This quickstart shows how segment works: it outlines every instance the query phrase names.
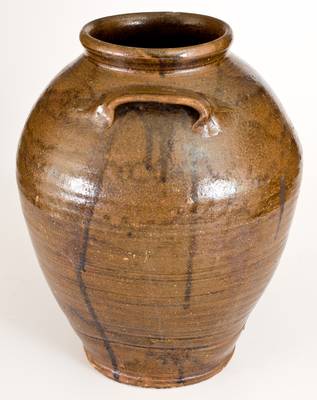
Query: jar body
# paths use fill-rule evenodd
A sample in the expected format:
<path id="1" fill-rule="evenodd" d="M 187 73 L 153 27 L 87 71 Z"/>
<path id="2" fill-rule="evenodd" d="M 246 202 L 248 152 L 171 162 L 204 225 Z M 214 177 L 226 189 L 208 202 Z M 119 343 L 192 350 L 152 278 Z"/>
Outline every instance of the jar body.
<path id="1" fill-rule="evenodd" d="M 129 72 L 100 66 L 83 55 L 58 76 L 43 94 L 28 119 L 19 145 L 17 175 L 23 209 L 38 258 L 47 280 L 59 304 L 82 341 L 90 361 L 103 373 L 122 382 L 146 386 L 166 387 L 196 382 L 214 374 L 227 363 L 250 312 L 272 276 L 285 242 L 298 193 L 301 165 L 300 151 L 291 127 L 278 104 L 256 74 L 231 54 L 215 62 L 181 73 Z M 145 83 L 152 86 L 183 88 L 204 94 L 214 105 L 214 123 L 217 129 L 211 136 L 192 132 L 192 126 L 197 116 L 195 111 L 182 105 L 160 104 L 153 102 L 131 102 L 117 107 L 112 128 L 105 128 L 105 116 L 100 108 L 105 94 L 117 87 L 131 87 Z"/>

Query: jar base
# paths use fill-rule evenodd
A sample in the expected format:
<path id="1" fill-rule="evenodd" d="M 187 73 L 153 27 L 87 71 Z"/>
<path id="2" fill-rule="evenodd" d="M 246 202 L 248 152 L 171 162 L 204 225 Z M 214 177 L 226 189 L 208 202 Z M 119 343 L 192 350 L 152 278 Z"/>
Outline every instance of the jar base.
<path id="1" fill-rule="evenodd" d="M 170 380 L 150 377 L 141 377 L 130 375 L 120 372 L 119 379 L 115 380 L 118 382 L 131 385 L 152 388 L 166 388 L 179 387 L 196 383 L 206 380 L 210 378 L 218 373 L 227 365 L 233 355 L 235 348 L 229 355 L 211 370 L 205 373 L 192 376 L 184 377 L 181 382 L 174 379 Z M 95 361 L 89 352 L 84 348 L 87 358 L 89 362 L 96 370 L 114 381 L 114 375 L 112 369 L 99 364 Z"/>

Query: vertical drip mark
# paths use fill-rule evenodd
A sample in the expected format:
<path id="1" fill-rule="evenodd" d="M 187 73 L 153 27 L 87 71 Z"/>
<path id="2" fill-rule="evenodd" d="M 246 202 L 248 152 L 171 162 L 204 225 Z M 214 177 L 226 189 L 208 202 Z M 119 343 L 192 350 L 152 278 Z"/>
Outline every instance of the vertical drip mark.
<path id="1" fill-rule="evenodd" d="M 147 126 L 147 124 L 144 124 L 146 140 L 146 153 L 144 163 L 145 167 L 147 171 L 152 171 L 153 169 L 152 157 L 153 147 L 153 139 L 151 129 L 150 130 Z"/>
<path id="2" fill-rule="evenodd" d="M 184 298 L 184 309 L 188 309 L 190 305 L 191 292 L 192 288 L 192 279 L 193 265 L 193 261 L 197 248 L 196 237 L 193 233 L 190 238 L 188 253 L 187 266 L 186 276 L 187 275 L 185 291 Z"/>
<path id="3" fill-rule="evenodd" d="M 146 142 L 146 153 L 144 159 L 144 165 L 147 171 L 153 171 L 154 168 L 153 163 L 153 135 L 156 134 L 158 135 L 160 156 L 159 160 L 160 174 L 159 176 L 160 182 L 165 183 L 167 179 L 169 163 L 171 161 L 171 157 L 173 150 L 174 136 L 175 132 L 172 123 L 167 125 L 166 134 L 161 132 L 157 132 L 157 124 L 153 123 L 153 114 L 146 114 L 147 111 L 144 107 L 144 114 L 142 117 L 142 121 L 144 129 Z"/>
<path id="4" fill-rule="evenodd" d="M 177 361 L 175 363 L 178 370 L 178 377 L 176 381 L 179 384 L 184 384 L 185 382 L 184 374 L 184 370 L 179 360 L 175 360 Z"/>
<path id="5" fill-rule="evenodd" d="M 82 244 L 80 250 L 79 258 L 79 262 L 77 268 L 80 272 L 85 272 L 86 270 L 86 260 L 87 252 L 89 237 L 89 231 L 90 223 L 92 219 L 96 202 L 95 200 L 98 195 L 99 194 L 95 193 L 95 198 L 91 208 L 89 208 L 86 212 L 83 231 Z"/>
<path id="6" fill-rule="evenodd" d="M 101 336 L 102 337 L 103 345 L 105 349 L 109 356 L 111 363 L 113 376 L 115 380 L 119 380 L 120 374 L 115 354 L 109 341 L 106 330 L 101 324 L 99 320 L 95 310 L 92 304 L 88 294 L 87 289 L 82 276 L 82 272 L 77 268 L 76 274 L 80 290 L 85 302 L 87 309 L 93 320 L 96 329 Z"/>
<path id="7" fill-rule="evenodd" d="M 190 303 L 192 288 L 192 284 L 193 262 L 194 258 L 197 251 L 197 241 L 196 234 L 194 231 L 193 227 L 191 227 L 191 232 L 189 243 L 188 250 L 187 267 L 186 276 L 187 274 L 186 283 L 184 297 L 184 309 L 188 309 L 190 307 Z M 196 219 L 195 217 L 197 213 L 198 207 L 198 196 L 197 191 L 198 187 L 197 174 L 197 163 L 195 160 L 192 165 L 191 174 L 191 198 L 193 202 L 191 210 L 192 215 L 191 222 L 192 226 Z"/>
<path id="8" fill-rule="evenodd" d="M 104 175 L 107 168 L 109 156 L 113 140 L 114 134 L 113 130 L 109 135 L 108 140 L 105 141 L 105 145 L 102 165 L 100 171 L 101 171 L 96 184 L 94 199 L 90 207 L 85 214 L 84 226 L 79 255 L 79 260 L 76 269 L 76 276 L 81 293 L 88 311 L 94 323 L 96 329 L 102 338 L 104 349 L 108 354 L 112 365 L 113 377 L 115 380 L 119 380 L 120 374 L 116 358 L 108 337 L 106 328 L 104 328 L 100 322 L 90 299 L 86 285 L 83 278 L 83 274 L 86 270 L 87 253 L 89 241 L 89 236 L 90 227 L 94 214 L 95 208 L 98 202 L 102 186 Z"/>
<path id="9" fill-rule="evenodd" d="M 281 176 L 280 179 L 279 201 L 279 218 L 276 231 L 275 238 L 276 239 L 278 235 L 280 228 L 284 211 L 286 198 L 286 189 L 285 180 L 284 176 Z"/>
<path id="10" fill-rule="evenodd" d="M 160 137 L 160 161 L 159 159 L 160 165 L 160 180 L 163 184 L 167 181 L 168 169 L 169 162 L 171 158 L 171 156 L 173 149 L 173 141 L 174 131 L 172 127 L 171 128 L 168 132 L 168 135 L 165 135 L 161 134 Z"/>

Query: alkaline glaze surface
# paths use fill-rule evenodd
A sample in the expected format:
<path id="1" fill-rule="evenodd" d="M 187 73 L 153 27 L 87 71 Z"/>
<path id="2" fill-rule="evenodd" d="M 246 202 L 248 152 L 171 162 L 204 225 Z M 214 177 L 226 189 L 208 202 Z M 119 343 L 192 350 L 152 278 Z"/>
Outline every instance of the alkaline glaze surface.
<path id="1" fill-rule="evenodd" d="M 58 302 L 83 343 L 89 360 L 99 371 L 118 381 L 142 386 L 165 387 L 194 383 L 217 373 L 229 360 L 249 314 L 271 278 L 283 249 L 298 193 L 301 167 L 301 155 L 292 127 L 274 97 L 255 72 L 228 51 L 231 38 L 231 29 L 221 21 L 200 15 L 177 13 L 143 13 L 109 17 L 95 21 L 82 28 L 81 39 L 87 51 L 59 74 L 40 97 L 25 125 L 18 151 L 17 176 L 24 213 L 41 267 Z M 158 28 L 167 35 L 158 37 Z"/>

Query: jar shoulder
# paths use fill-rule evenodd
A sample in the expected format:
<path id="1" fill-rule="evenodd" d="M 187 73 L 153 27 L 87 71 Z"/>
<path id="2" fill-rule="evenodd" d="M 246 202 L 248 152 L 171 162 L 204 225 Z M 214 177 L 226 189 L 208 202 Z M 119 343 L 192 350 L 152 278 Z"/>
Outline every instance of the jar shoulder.
<path id="1" fill-rule="evenodd" d="M 141 81 L 140 76 L 101 68 L 82 57 L 63 71 L 52 83 L 41 97 L 32 112 L 23 132 L 18 154 L 18 180 L 22 190 L 32 202 L 41 197 L 46 204 L 65 202 L 73 206 L 90 206 L 97 194 L 111 203 L 136 210 L 140 202 L 148 207 L 148 214 L 155 219 L 155 208 L 165 205 L 164 218 L 168 219 L 175 211 L 186 214 L 195 202 L 201 205 L 201 209 L 206 214 L 212 205 L 213 210 L 225 210 L 227 202 L 240 206 L 247 203 L 253 214 L 257 214 L 260 208 L 269 211 L 279 207 L 281 184 L 287 198 L 297 195 L 301 169 L 301 152 L 292 127 L 281 106 L 255 72 L 234 56 L 228 56 L 222 62 L 197 71 L 170 75 L 154 74 Z M 193 111 L 181 106 L 149 104 L 134 104 L 119 106 L 115 123 L 111 129 L 106 131 L 103 116 L 98 114 L 98 106 L 102 103 L 103 95 L 117 86 L 141 84 L 183 87 L 204 94 L 215 105 L 214 120 L 219 127 L 218 135 L 205 137 L 193 132 L 191 128 L 196 116 Z"/>

